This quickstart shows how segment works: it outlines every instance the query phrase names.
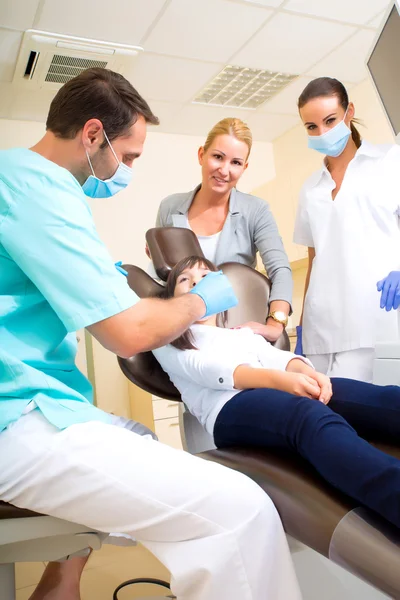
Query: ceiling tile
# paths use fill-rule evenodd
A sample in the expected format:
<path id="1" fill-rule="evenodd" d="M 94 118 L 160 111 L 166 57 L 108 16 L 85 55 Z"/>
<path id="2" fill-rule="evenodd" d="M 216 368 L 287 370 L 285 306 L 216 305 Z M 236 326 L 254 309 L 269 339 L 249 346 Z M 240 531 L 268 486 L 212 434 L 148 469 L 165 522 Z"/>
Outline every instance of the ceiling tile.
<path id="1" fill-rule="evenodd" d="M 267 7 L 273 7 L 275 8 L 280 6 L 286 0 L 230 0 L 230 1 L 238 3 L 242 3 L 247 5 L 251 4 L 251 5 Z"/>
<path id="2" fill-rule="evenodd" d="M 199 1 L 187 0 L 173 0 L 144 43 L 146 50 L 159 53 L 214 62 L 227 62 L 231 56 L 248 40 L 269 16 L 273 12 L 261 7 L 224 0 L 203 0 Z"/>
<path id="3" fill-rule="evenodd" d="M 0 29 L 0 81 L 7 82 L 11 82 L 13 78 L 15 66 L 23 34 L 20 32 Z"/>
<path id="4" fill-rule="evenodd" d="M 375 28 L 379 28 L 381 27 L 383 23 L 383 19 L 386 13 L 386 10 L 385 10 L 383 11 L 382 11 L 377 15 L 370 21 L 369 20 L 368 25 Z"/>
<path id="5" fill-rule="evenodd" d="M 329 18 L 351 23 L 360 24 L 365 24 L 381 10 L 388 6 L 390 0 L 336 0 L 333 2 L 326 2 L 319 0 L 289 0 L 285 7 L 285 9 L 311 15 Z"/>
<path id="6" fill-rule="evenodd" d="M 355 27 L 287 14 L 280 13 L 273 17 L 231 61 L 235 64 L 257 68 L 273 70 L 296 74 L 301 73 L 312 66 L 317 61 L 340 44 L 356 30 Z"/>
<path id="7" fill-rule="evenodd" d="M 20 30 L 28 29 L 32 27 L 39 2 L 39 0 L 1 0 L 0 5 L 0 23 L 2 27 Z"/>
<path id="8" fill-rule="evenodd" d="M 291 83 L 279 93 L 270 100 L 263 104 L 257 112 L 281 114 L 287 114 L 296 116 L 298 115 L 297 102 L 299 96 L 308 83 L 310 82 L 312 78 L 300 77 Z"/>
<path id="9" fill-rule="evenodd" d="M 224 64 L 206 63 L 153 54 L 144 53 L 138 57 L 131 72 L 129 73 L 128 78 L 144 97 L 149 99 L 162 100 L 170 102 L 174 101 L 183 103 L 191 99 L 201 88 L 223 68 Z"/>
<path id="10" fill-rule="evenodd" d="M 65 2 L 58 0 L 46 0 L 36 28 L 58 33 L 114 42 L 138 45 L 150 26 L 157 16 L 166 0 L 114 0 L 110 2 L 100 2 L 96 0 L 69 0 Z"/>
<path id="11" fill-rule="evenodd" d="M 315 77 L 324 76 L 330 76 L 335 77 L 340 80 L 358 83 L 368 75 L 365 66 L 365 61 L 372 47 L 373 42 L 376 36 L 376 32 L 369 30 L 361 30 L 346 42 L 324 59 L 310 69 L 307 74 Z"/>
<path id="12" fill-rule="evenodd" d="M 182 110 L 183 106 L 175 102 L 174 103 L 150 100 L 149 99 L 149 104 L 152 111 L 160 120 L 160 125 L 157 126 L 149 125 L 148 126 L 149 131 L 159 132 L 166 131 L 170 131 L 176 117 L 178 113 Z"/>
<path id="13" fill-rule="evenodd" d="M 207 134 L 217 122 L 226 117 L 237 117 L 246 122 L 253 111 L 231 108 L 217 107 L 192 104 L 185 106 L 169 124 L 164 126 L 162 130 L 167 132 L 203 136 L 205 140 Z"/>
<path id="14" fill-rule="evenodd" d="M 271 141 L 278 137 L 296 125 L 299 124 L 300 120 L 298 116 L 287 115 L 263 114 L 259 113 L 255 114 L 253 113 L 247 120 L 247 122 L 252 131 L 253 139 L 259 141 Z"/>

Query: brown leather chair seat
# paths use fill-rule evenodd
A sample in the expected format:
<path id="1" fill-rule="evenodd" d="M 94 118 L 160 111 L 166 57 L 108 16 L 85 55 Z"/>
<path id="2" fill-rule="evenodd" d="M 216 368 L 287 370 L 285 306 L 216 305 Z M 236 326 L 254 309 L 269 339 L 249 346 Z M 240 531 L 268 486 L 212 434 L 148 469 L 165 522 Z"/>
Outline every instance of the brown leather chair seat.
<path id="1" fill-rule="evenodd" d="M 0 501 L 0 520 L 7 519 L 13 519 L 33 517 L 43 516 L 38 513 L 25 509 L 18 508 L 11 504 Z"/>
<path id="2" fill-rule="evenodd" d="M 363 579 L 394 598 L 400 598 L 400 531 L 371 511 L 360 506 L 353 500 L 332 487 L 302 458 L 294 454 L 246 448 L 215 449 L 199 454 L 205 459 L 215 461 L 246 474 L 258 483 L 272 499 L 281 517 L 286 532 L 297 540 L 346 568 Z M 229 277 L 239 299 L 239 305 L 230 311 L 228 317 L 228 327 L 250 320 L 262 322 L 266 319 L 270 285 L 264 276 L 250 268 L 236 263 L 228 263 L 220 267 Z M 189 229 L 171 228 L 151 229 L 146 236 L 157 274 L 165 280 L 172 267 L 183 257 L 202 253 L 196 237 Z M 180 395 L 151 353 L 143 353 L 129 359 L 118 359 L 123 373 L 136 385 L 156 396 L 173 400 L 180 400 Z M 123 265 L 129 274 L 128 283 L 140 297 L 156 295 L 162 288 L 143 271 L 130 265 Z M 384 451 L 400 459 L 400 447 L 377 444 Z M 285 333 L 276 344 L 279 348 L 288 349 L 289 342 Z"/>

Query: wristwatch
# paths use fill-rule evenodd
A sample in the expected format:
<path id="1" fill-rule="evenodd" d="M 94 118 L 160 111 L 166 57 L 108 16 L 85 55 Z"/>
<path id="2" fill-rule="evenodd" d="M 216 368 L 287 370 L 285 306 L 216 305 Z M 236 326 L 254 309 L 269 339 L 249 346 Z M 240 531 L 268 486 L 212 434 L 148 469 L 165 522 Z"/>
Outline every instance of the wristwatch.
<path id="1" fill-rule="evenodd" d="M 282 311 L 273 311 L 269 313 L 267 318 L 271 318 L 282 325 L 283 325 L 284 329 L 287 326 L 288 322 L 288 318 L 286 314 Z"/>

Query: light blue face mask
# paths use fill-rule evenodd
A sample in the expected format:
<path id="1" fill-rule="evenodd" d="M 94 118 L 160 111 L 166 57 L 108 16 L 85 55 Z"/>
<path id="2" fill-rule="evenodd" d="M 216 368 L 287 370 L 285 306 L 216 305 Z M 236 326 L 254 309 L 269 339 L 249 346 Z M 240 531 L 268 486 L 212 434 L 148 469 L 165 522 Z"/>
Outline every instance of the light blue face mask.
<path id="1" fill-rule="evenodd" d="M 344 151 L 351 133 L 351 131 L 344 121 L 347 113 L 347 109 L 343 119 L 343 120 L 331 129 L 319 136 L 308 136 L 308 147 L 330 157 L 337 157 Z"/>
<path id="2" fill-rule="evenodd" d="M 87 157 L 92 173 L 85 182 L 82 187 L 84 194 L 92 198 L 107 198 L 116 194 L 127 187 L 131 180 L 133 175 L 133 169 L 122 163 L 119 161 L 105 131 L 103 131 L 106 140 L 118 164 L 118 166 L 114 174 L 110 179 L 102 180 L 95 176 L 94 170 L 87 150 L 86 153 Z"/>

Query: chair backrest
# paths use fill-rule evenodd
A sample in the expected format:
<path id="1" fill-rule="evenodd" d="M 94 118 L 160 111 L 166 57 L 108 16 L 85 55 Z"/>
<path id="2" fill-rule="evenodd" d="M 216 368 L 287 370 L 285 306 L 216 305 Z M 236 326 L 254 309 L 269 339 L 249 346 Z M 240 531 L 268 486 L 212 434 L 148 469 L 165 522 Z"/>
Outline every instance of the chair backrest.
<path id="1" fill-rule="evenodd" d="M 186 228 L 166 227 L 150 228 L 146 234 L 146 240 L 151 255 L 155 270 L 161 280 L 166 281 L 171 270 L 181 259 L 192 255 L 203 256 L 203 253 L 196 235 L 192 230 Z"/>
<path id="2" fill-rule="evenodd" d="M 245 265 L 230 262 L 219 266 L 229 278 L 239 302 L 238 306 L 228 311 L 227 327 L 233 327 L 248 321 L 265 322 L 268 312 L 268 306 L 270 291 L 270 282 L 264 275 Z M 156 271 L 161 279 L 166 280 L 171 269 L 178 261 L 190 255 L 203 255 L 196 236 L 191 230 L 184 228 L 170 228 L 154 228 L 147 231 L 146 238 Z M 179 392 L 171 382 L 156 360 L 151 352 L 144 352 L 127 359 L 118 358 L 121 369 L 128 379 L 146 391 L 156 396 L 172 400 L 181 400 Z M 122 265 L 128 272 L 128 285 L 142 298 L 160 295 L 164 288 L 140 268 L 130 265 Z M 291 345 L 285 331 L 274 346 L 287 351 Z"/>

